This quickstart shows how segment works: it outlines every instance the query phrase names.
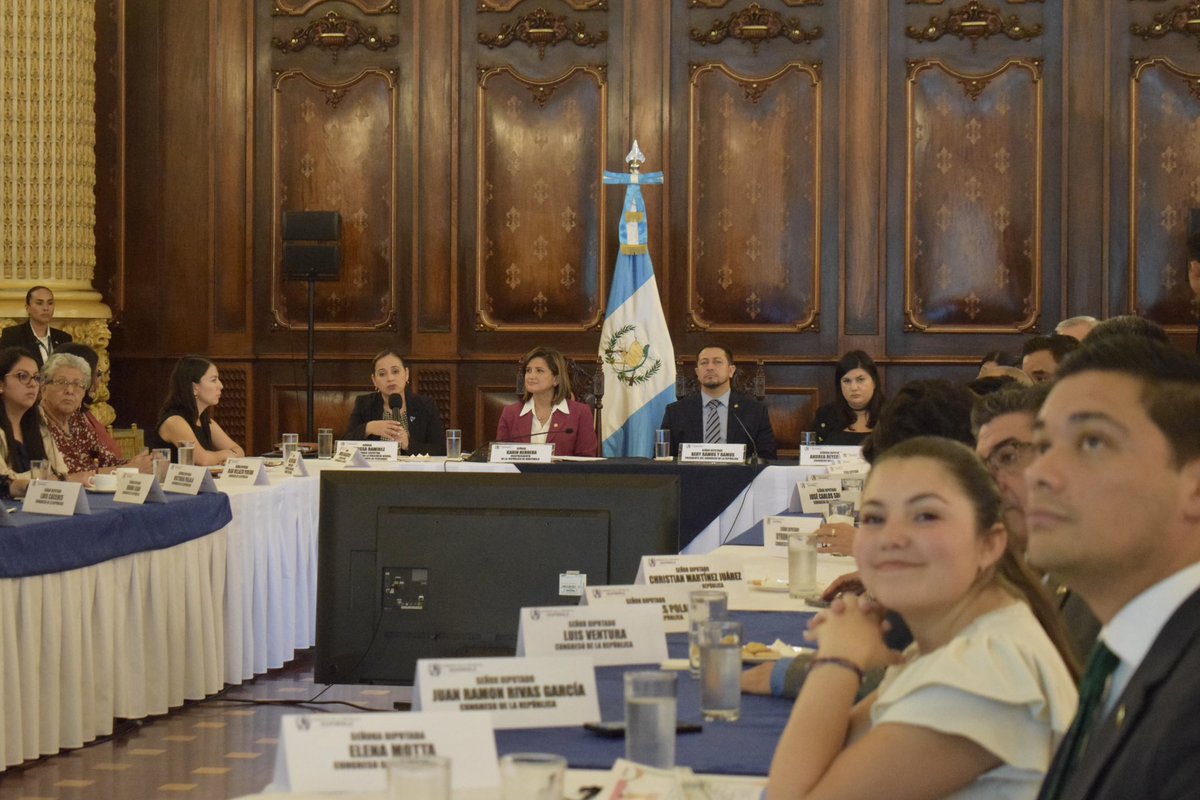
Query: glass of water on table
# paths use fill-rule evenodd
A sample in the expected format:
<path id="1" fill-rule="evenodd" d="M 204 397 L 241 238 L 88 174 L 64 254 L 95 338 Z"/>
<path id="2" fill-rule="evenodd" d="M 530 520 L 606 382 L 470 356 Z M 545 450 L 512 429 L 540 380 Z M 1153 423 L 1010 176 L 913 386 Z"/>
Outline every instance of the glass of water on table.
<path id="1" fill-rule="evenodd" d="M 722 618 L 701 623 L 699 630 L 701 711 L 706 720 L 736 721 L 740 715 L 741 685 L 741 664 L 743 637 L 742 623 Z"/>
<path id="2" fill-rule="evenodd" d="M 674 672 L 652 671 L 625 672 L 624 684 L 626 739 L 626 759 L 658 768 L 670 769 L 674 767 L 677 705 L 677 676 Z"/>

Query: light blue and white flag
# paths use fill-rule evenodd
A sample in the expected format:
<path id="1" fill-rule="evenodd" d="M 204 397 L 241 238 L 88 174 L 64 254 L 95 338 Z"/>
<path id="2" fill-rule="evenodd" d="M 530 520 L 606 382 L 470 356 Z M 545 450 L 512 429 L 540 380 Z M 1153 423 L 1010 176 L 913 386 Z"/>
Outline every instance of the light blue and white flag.
<path id="1" fill-rule="evenodd" d="M 599 355 L 604 365 L 605 389 L 601 434 L 604 457 L 653 456 L 654 431 L 660 426 L 666 406 L 675 400 L 675 357 L 647 246 L 646 210 L 640 189 L 640 184 L 662 184 L 663 172 L 640 174 L 638 169 L 644 158 L 635 141 L 627 160 L 631 166 L 631 173 L 604 172 L 603 183 L 628 185 L 621 211 L 620 245 L 605 321 L 602 328 Z"/>

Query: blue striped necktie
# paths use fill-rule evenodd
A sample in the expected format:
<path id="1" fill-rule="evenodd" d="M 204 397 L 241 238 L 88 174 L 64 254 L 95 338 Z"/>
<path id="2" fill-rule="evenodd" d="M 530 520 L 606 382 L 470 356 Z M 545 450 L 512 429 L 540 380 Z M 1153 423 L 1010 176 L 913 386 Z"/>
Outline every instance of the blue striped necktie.
<path id="1" fill-rule="evenodd" d="M 720 443 L 721 439 L 720 423 L 718 411 L 721 404 L 718 399 L 710 399 L 706 405 L 707 411 L 704 438 L 704 443 Z"/>

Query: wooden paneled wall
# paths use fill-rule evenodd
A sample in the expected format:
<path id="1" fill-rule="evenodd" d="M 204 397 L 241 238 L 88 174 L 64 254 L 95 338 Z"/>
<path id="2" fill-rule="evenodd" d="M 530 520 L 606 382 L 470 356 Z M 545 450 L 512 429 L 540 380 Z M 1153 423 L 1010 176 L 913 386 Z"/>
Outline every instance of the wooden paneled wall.
<path id="1" fill-rule="evenodd" d="M 620 191 L 599 182 L 603 169 L 619 171 L 634 137 L 666 183 L 645 188 L 652 258 L 677 349 L 689 370 L 694 351 L 710 339 L 727 342 L 743 365 L 765 362 L 772 417 L 785 453 L 833 387 L 831 364 L 844 350 L 862 348 L 882 363 L 888 388 L 917 376 L 971 377 L 978 353 L 1018 348 L 1025 337 L 1073 314 L 1143 313 L 1186 340 L 1198 313 L 1186 283 L 1187 210 L 1200 206 L 1200 53 L 1196 3 L 1167 0 L 403 0 L 118 1 L 98 3 L 98 285 L 114 309 L 114 403 L 122 420 L 150 425 L 172 361 L 188 351 L 211 355 L 232 378 L 217 416 L 256 450 L 303 424 L 306 289 L 280 276 L 280 222 L 283 209 L 335 209 L 343 216 L 345 260 L 342 279 L 317 286 L 318 424 L 342 429 L 353 394 L 368 389 L 369 356 L 392 343 L 410 353 L 415 382 L 474 445 L 487 439 L 512 391 L 515 360 L 533 344 L 549 342 L 588 364 L 594 359 L 616 252 Z"/>

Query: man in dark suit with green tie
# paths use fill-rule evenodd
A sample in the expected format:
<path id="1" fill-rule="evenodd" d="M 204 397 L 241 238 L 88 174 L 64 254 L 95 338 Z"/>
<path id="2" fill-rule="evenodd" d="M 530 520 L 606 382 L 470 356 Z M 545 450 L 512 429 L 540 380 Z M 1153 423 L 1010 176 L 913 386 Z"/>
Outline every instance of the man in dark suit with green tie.
<path id="1" fill-rule="evenodd" d="M 1085 345 L 1066 359 L 1039 414 L 1034 437 L 1036 456 L 1025 472 L 1029 495 L 1026 518 L 1029 562 L 1057 577 L 1081 595 L 1103 625 L 1081 682 L 1079 712 L 1056 754 L 1039 796 L 1048 800 L 1190 798 L 1200 794 L 1200 424 L 1200 358 L 1144 337 L 1119 336 Z"/>

